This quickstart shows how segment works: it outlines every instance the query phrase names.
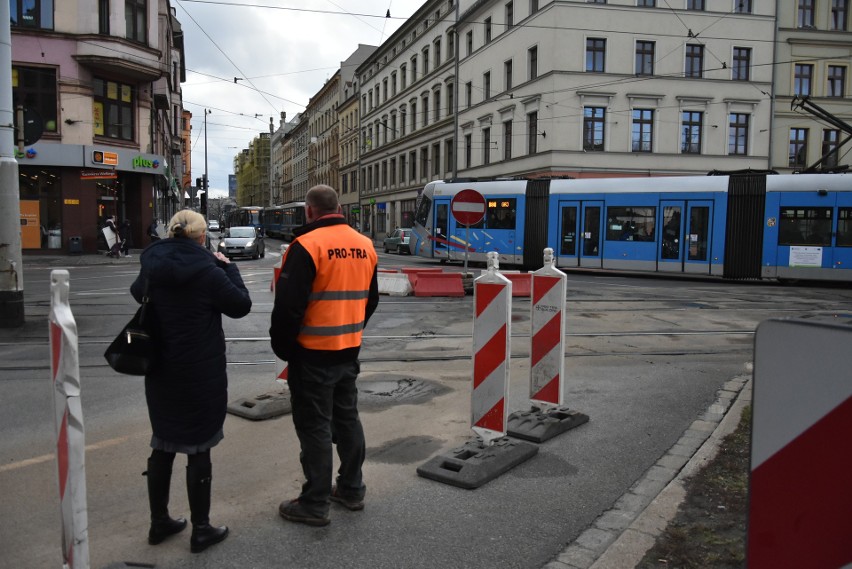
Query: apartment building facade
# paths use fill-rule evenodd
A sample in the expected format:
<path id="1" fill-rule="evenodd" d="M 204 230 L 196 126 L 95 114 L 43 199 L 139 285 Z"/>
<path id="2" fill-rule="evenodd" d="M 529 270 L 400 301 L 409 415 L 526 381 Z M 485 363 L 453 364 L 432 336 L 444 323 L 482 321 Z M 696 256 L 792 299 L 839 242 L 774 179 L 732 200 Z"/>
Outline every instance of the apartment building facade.
<path id="1" fill-rule="evenodd" d="M 108 214 L 131 222 L 133 242 L 146 244 L 145 231 L 152 218 L 166 219 L 181 205 L 181 184 L 184 177 L 181 84 L 185 79 L 183 33 L 168 0 L 137 0 L 109 4 L 91 0 L 37 0 L 33 3 L 11 1 L 13 103 L 26 112 L 25 121 L 35 116 L 44 126 L 39 140 L 27 141 L 18 151 L 23 251 L 34 252 L 57 249 L 94 253 L 101 245 L 101 227 Z"/>
<path id="2" fill-rule="evenodd" d="M 778 34 L 775 44 L 774 107 L 770 168 L 783 173 L 799 172 L 812 168 L 818 171 L 852 166 L 852 155 L 849 143 L 840 144 L 852 135 L 852 100 L 850 96 L 850 56 L 852 52 L 852 33 L 850 29 L 850 0 L 798 0 L 778 13 Z M 816 116 L 801 107 L 809 107 L 811 102 L 828 115 Z"/>
<path id="3" fill-rule="evenodd" d="M 359 182 L 362 231 L 376 237 L 393 230 L 397 226 L 411 226 L 418 193 L 429 180 L 445 178 L 452 173 L 450 157 L 453 153 L 455 50 L 452 29 L 456 15 L 454 3 L 450 0 L 429 0 L 365 61 L 357 70 L 360 87 L 360 177 Z"/>

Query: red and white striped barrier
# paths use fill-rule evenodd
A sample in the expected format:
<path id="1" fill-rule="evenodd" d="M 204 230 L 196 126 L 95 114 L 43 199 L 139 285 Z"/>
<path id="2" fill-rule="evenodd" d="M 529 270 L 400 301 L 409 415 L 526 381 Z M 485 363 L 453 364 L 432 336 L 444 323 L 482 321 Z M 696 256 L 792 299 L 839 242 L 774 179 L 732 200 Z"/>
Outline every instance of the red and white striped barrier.
<path id="1" fill-rule="evenodd" d="M 852 340 L 852 320 L 835 318 L 830 321 L 785 319 L 763 321 L 758 327 L 755 336 L 755 358 L 752 407 L 752 432 L 747 551 L 747 565 L 750 569 L 818 567 L 837 568 L 852 566 L 852 436 L 852 359 L 848 353 Z"/>
<path id="2" fill-rule="evenodd" d="M 507 407 L 511 328 L 511 307 L 512 283 L 498 272 L 498 254 L 490 251 L 487 255 L 487 272 L 474 281 L 473 386 L 471 401 L 473 431 L 489 444 L 495 439 L 505 436 L 508 412 Z"/>
<path id="3" fill-rule="evenodd" d="M 531 332 L 530 391 L 530 400 L 534 403 L 540 403 L 552 405 L 562 405 L 564 390 L 563 384 L 564 370 L 564 309 L 566 301 L 566 285 L 567 275 L 554 266 L 553 249 L 547 248 L 544 252 L 544 266 L 532 274 Z"/>
<path id="4" fill-rule="evenodd" d="M 67 270 L 53 270 L 51 274 L 51 307 L 49 315 L 49 328 L 51 355 L 51 374 L 55 415 L 57 461 L 62 530 L 62 551 L 64 566 L 71 569 L 85 569 L 89 567 L 88 529 L 85 469 L 85 440 L 80 392 L 79 358 L 77 328 L 69 303 L 69 274 Z"/>

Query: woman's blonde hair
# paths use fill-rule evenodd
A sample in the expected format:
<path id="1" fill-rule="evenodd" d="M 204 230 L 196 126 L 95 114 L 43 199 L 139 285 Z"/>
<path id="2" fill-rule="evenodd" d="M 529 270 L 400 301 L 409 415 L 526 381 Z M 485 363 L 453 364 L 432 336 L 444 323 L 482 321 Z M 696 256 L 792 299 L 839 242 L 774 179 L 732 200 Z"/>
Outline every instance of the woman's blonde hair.
<path id="1" fill-rule="evenodd" d="M 192 210 L 185 209 L 177 212 L 171 219 L 168 224 L 168 237 L 198 239 L 201 234 L 206 232 L 207 226 L 205 219 L 202 215 Z"/>

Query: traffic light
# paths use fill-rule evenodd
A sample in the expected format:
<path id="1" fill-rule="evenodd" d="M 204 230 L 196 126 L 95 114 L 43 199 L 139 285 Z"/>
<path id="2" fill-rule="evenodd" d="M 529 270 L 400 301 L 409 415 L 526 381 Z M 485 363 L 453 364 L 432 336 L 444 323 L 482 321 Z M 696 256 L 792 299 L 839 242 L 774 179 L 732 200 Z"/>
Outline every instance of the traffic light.
<path id="1" fill-rule="evenodd" d="M 198 177 L 197 179 L 196 177 L 196 188 L 200 189 L 199 190 L 203 189 L 203 179 L 202 177 Z"/>

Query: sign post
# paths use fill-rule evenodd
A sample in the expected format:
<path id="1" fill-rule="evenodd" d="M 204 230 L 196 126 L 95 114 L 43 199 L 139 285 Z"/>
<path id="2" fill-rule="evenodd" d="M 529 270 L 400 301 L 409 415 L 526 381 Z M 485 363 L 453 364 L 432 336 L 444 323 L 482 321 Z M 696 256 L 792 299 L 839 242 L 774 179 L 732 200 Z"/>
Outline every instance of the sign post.
<path id="1" fill-rule="evenodd" d="M 452 198 L 451 205 L 451 212 L 457 223 L 466 226 L 464 268 L 464 272 L 467 273 L 468 263 L 468 255 L 470 239 L 470 226 L 479 223 L 484 218 L 486 209 L 486 203 L 483 195 L 472 189 L 464 189 L 458 193 Z"/>

